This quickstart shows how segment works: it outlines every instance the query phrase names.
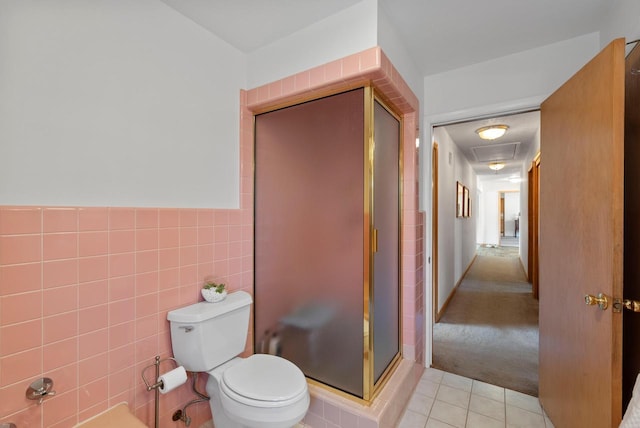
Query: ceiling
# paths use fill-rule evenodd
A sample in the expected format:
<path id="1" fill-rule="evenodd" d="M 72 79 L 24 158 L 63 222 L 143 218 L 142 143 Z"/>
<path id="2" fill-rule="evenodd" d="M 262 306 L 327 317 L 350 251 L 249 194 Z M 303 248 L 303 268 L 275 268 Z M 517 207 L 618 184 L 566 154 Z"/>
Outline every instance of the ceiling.
<path id="1" fill-rule="evenodd" d="M 380 4 L 405 43 L 416 64 L 425 76 L 535 48 L 597 31 L 611 4 L 611 0 L 457 0 L 379 0 Z"/>
<path id="2" fill-rule="evenodd" d="M 611 0 L 416 0 L 378 0 L 380 7 L 398 33 L 422 74 L 429 75 L 538 47 L 596 31 L 611 4 Z M 249 53 L 364 0 L 161 0 L 165 3 L 243 52 Z"/>
<path id="3" fill-rule="evenodd" d="M 477 175 L 482 179 L 501 178 L 499 179 L 521 178 L 522 166 L 527 157 L 530 153 L 535 142 L 540 120 L 539 110 L 525 113 L 459 123 L 444 126 L 449 135 L 459 148 L 474 169 Z M 503 124 L 509 127 L 504 136 L 492 141 L 482 140 L 475 131 L 479 128 L 493 124 Z M 497 173 L 489 168 L 488 164 L 494 161 L 502 161 L 507 165 Z"/>
<path id="4" fill-rule="evenodd" d="M 241 51 L 248 53 L 304 28 L 329 16 L 360 2 L 362 0 L 160 0 L 176 10 Z"/>

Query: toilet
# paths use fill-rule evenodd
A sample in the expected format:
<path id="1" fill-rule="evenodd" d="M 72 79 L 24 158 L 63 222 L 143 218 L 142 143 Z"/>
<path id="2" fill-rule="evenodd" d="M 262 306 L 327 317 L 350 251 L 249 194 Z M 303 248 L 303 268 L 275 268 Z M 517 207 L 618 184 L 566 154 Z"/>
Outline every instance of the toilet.
<path id="1" fill-rule="evenodd" d="M 248 292 L 238 291 L 228 295 L 223 301 L 215 303 L 202 302 L 171 311 L 166 315 L 171 325 L 171 337 L 174 356 L 187 371 L 209 373 L 206 389 L 209 396 L 214 425 L 218 428 L 290 428 L 302 420 L 308 409 L 310 401 L 306 379 L 301 370 L 288 360 L 272 355 L 256 354 L 246 358 L 237 357 L 244 351 L 247 337 L 252 299 Z"/>

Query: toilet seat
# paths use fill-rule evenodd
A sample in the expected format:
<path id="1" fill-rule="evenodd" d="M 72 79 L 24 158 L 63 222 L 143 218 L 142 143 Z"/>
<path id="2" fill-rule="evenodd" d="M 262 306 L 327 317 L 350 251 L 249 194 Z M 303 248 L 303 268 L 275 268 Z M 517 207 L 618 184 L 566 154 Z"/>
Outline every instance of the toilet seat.
<path id="1" fill-rule="evenodd" d="M 230 367 L 224 371 L 220 384 L 221 391 L 236 402 L 255 407 L 281 407 L 296 403 L 308 394 L 306 379 L 299 368 L 287 360 L 276 356 L 265 354 L 255 354 Z"/>

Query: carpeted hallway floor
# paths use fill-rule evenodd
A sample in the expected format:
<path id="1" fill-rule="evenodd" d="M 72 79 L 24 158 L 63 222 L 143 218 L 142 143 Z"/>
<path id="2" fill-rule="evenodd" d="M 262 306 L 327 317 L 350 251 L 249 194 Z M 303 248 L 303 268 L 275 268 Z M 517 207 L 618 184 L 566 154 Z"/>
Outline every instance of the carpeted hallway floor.
<path id="1" fill-rule="evenodd" d="M 449 304 L 444 314 L 433 330 L 433 367 L 443 370 L 531 395 L 538 396 L 538 301 L 531 296 L 531 284 L 527 283 L 518 257 L 517 248 L 504 247 L 490 248 L 481 247 L 473 264 Z"/>

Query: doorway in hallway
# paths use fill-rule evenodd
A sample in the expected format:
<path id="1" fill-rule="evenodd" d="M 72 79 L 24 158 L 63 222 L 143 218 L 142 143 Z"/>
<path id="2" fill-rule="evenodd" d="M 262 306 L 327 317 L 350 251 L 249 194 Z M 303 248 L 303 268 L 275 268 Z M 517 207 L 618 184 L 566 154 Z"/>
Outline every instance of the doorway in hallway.
<path id="1" fill-rule="evenodd" d="M 518 254 L 518 247 L 498 246 L 499 247 L 483 246 L 478 249 L 477 256 L 456 291 L 439 322 L 433 327 L 433 367 L 481 381 L 536 396 L 538 392 L 538 301 L 532 297 L 531 284 L 527 282 Z"/>
<path id="2" fill-rule="evenodd" d="M 500 246 L 518 247 L 520 242 L 520 191 L 505 191 L 498 194 L 499 200 L 499 213 L 500 231 L 499 242 Z"/>

